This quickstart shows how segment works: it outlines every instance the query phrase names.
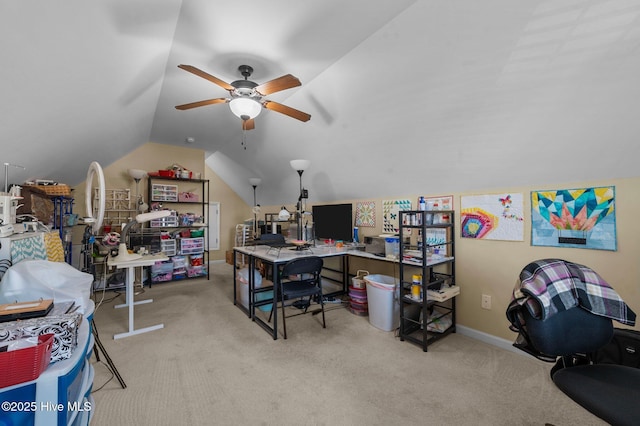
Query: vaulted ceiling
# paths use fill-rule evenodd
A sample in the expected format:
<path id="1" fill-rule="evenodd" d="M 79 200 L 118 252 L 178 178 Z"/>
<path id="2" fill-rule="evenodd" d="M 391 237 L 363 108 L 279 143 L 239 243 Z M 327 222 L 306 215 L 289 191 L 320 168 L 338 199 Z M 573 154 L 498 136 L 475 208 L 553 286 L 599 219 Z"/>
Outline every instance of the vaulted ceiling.
<path id="1" fill-rule="evenodd" d="M 312 202 L 419 194 L 436 194 L 524 185 L 636 176 L 640 129 L 640 0 L 485 0 L 401 0 L 372 2 L 363 0 L 264 1 L 152 0 L 51 1 L 34 0 L 0 2 L 0 98 L 2 162 L 24 166 L 26 170 L 10 167 L 10 183 L 35 177 L 52 179 L 74 185 L 83 181 L 90 161 L 108 165 L 148 141 L 203 149 L 208 153 L 207 163 L 250 204 L 252 196 L 249 177 L 262 177 L 259 195 L 261 204 L 295 203 L 299 179 L 288 163 L 297 157 L 312 160 L 303 178 Z M 255 119 L 256 129 L 243 132 L 240 120 L 223 103 L 179 112 L 174 105 L 229 95 L 221 87 L 178 68 L 179 63 L 193 65 L 227 82 L 242 78 L 236 68 L 245 63 L 255 68 L 251 79 L 259 83 L 290 73 L 301 79 L 302 85 L 267 97 L 312 115 L 306 124 L 268 109 Z"/>

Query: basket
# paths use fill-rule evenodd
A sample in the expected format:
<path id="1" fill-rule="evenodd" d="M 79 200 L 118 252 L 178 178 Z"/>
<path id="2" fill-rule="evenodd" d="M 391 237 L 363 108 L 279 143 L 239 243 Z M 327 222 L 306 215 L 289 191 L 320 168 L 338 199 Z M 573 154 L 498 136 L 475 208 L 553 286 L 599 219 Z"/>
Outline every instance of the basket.
<path id="1" fill-rule="evenodd" d="M 0 353 L 0 369 L 3 373 L 0 377 L 0 388 L 9 386 L 37 379 L 40 375 L 48 366 L 51 360 L 51 354 L 53 346 L 54 334 L 45 334 L 38 336 L 38 344 L 33 347 L 26 348 Z"/>
<path id="2" fill-rule="evenodd" d="M 49 196 L 67 196 L 71 194 L 71 190 L 69 186 L 65 184 L 59 184 L 55 185 L 29 185 L 29 187 L 41 192 Z"/>

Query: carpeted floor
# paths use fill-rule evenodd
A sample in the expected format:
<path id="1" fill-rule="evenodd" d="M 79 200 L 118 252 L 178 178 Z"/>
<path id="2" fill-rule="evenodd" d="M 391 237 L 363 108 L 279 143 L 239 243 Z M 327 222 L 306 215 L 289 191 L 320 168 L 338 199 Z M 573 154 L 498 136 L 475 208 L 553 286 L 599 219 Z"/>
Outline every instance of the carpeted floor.
<path id="1" fill-rule="evenodd" d="M 100 339 L 127 385 L 123 390 L 104 363 L 95 363 L 94 395 L 95 403 L 94 426 L 134 424 L 139 425 L 388 425 L 392 424 L 451 425 L 600 425 L 605 424 L 570 400 L 553 385 L 548 374 L 550 365 L 455 333 L 432 345 L 427 353 L 411 343 L 401 342 L 393 333 L 379 330 L 369 324 L 367 317 L 356 316 L 337 305 L 328 305 L 327 328 L 322 330 L 319 315 L 296 316 L 287 321 L 288 339 L 274 340 L 233 304 L 233 269 L 229 264 L 211 264 L 211 281 L 197 280 L 154 285 L 135 299 L 154 298 L 154 303 L 135 306 L 136 328 L 162 323 L 166 328 L 113 341 L 113 335 L 127 330 L 127 311 L 113 306 L 124 301 L 124 295 L 101 304 L 94 317 Z M 115 293 L 107 292 L 104 299 L 112 298 Z"/>

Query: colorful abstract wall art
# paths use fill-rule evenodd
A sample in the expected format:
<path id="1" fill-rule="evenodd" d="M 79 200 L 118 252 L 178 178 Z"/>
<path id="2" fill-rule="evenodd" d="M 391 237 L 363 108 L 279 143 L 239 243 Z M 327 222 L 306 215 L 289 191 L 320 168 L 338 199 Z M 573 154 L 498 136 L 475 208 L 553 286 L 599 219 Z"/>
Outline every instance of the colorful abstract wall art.
<path id="1" fill-rule="evenodd" d="M 523 241 L 524 237 L 523 196 L 520 192 L 509 194 L 497 194 L 470 196 L 461 196 L 461 234 L 462 238 L 468 238 L 492 240 Z"/>
<path id="2" fill-rule="evenodd" d="M 365 202 L 356 202 L 356 210 L 355 225 L 359 227 L 375 227 L 375 201 L 369 201 Z"/>
<path id="3" fill-rule="evenodd" d="M 399 233 L 399 211 L 404 210 L 411 210 L 411 201 L 407 199 L 401 200 L 383 200 L 383 233 L 388 234 L 395 234 Z"/>
<path id="4" fill-rule="evenodd" d="M 532 246 L 546 246 L 594 249 L 617 251 L 615 208 L 615 187 L 595 187 L 589 188 L 537 191 L 531 191 L 532 228 L 531 241 Z"/>

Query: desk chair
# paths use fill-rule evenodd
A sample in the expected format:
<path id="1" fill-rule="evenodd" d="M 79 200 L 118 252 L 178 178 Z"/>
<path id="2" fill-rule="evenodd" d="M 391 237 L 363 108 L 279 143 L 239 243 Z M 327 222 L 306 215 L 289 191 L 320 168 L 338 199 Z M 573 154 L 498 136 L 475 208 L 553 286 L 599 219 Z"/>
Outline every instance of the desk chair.
<path id="1" fill-rule="evenodd" d="M 309 297 L 308 303 L 305 306 L 304 312 L 306 313 L 312 299 L 315 295 L 321 305 L 322 315 L 322 322 L 323 328 L 326 328 L 324 305 L 320 275 L 323 265 L 323 261 L 320 257 L 314 256 L 310 256 L 291 260 L 285 263 L 280 273 L 280 283 L 278 287 L 278 298 L 279 296 L 282 311 L 284 338 L 287 339 L 286 325 L 285 304 L 285 300 L 298 299 L 305 297 Z M 269 319 L 270 322 L 273 310 L 278 308 L 273 305 Z"/>
<path id="2" fill-rule="evenodd" d="M 520 324 L 520 334 L 524 339 L 514 345 L 543 360 L 552 362 L 556 361 L 556 365 L 551 369 L 551 379 L 559 389 L 584 408 L 612 425 L 640 425 L 640 369 L 620 365 L 596 364 L 591 363 L 589 354 L 606 345 L 613 336 L 613 325 L 611 319 L 593 314 L 579 306 L 559 312 L 543 320 L 534 318 L 526 307 L 522 305 L 516 313 Z"/>

